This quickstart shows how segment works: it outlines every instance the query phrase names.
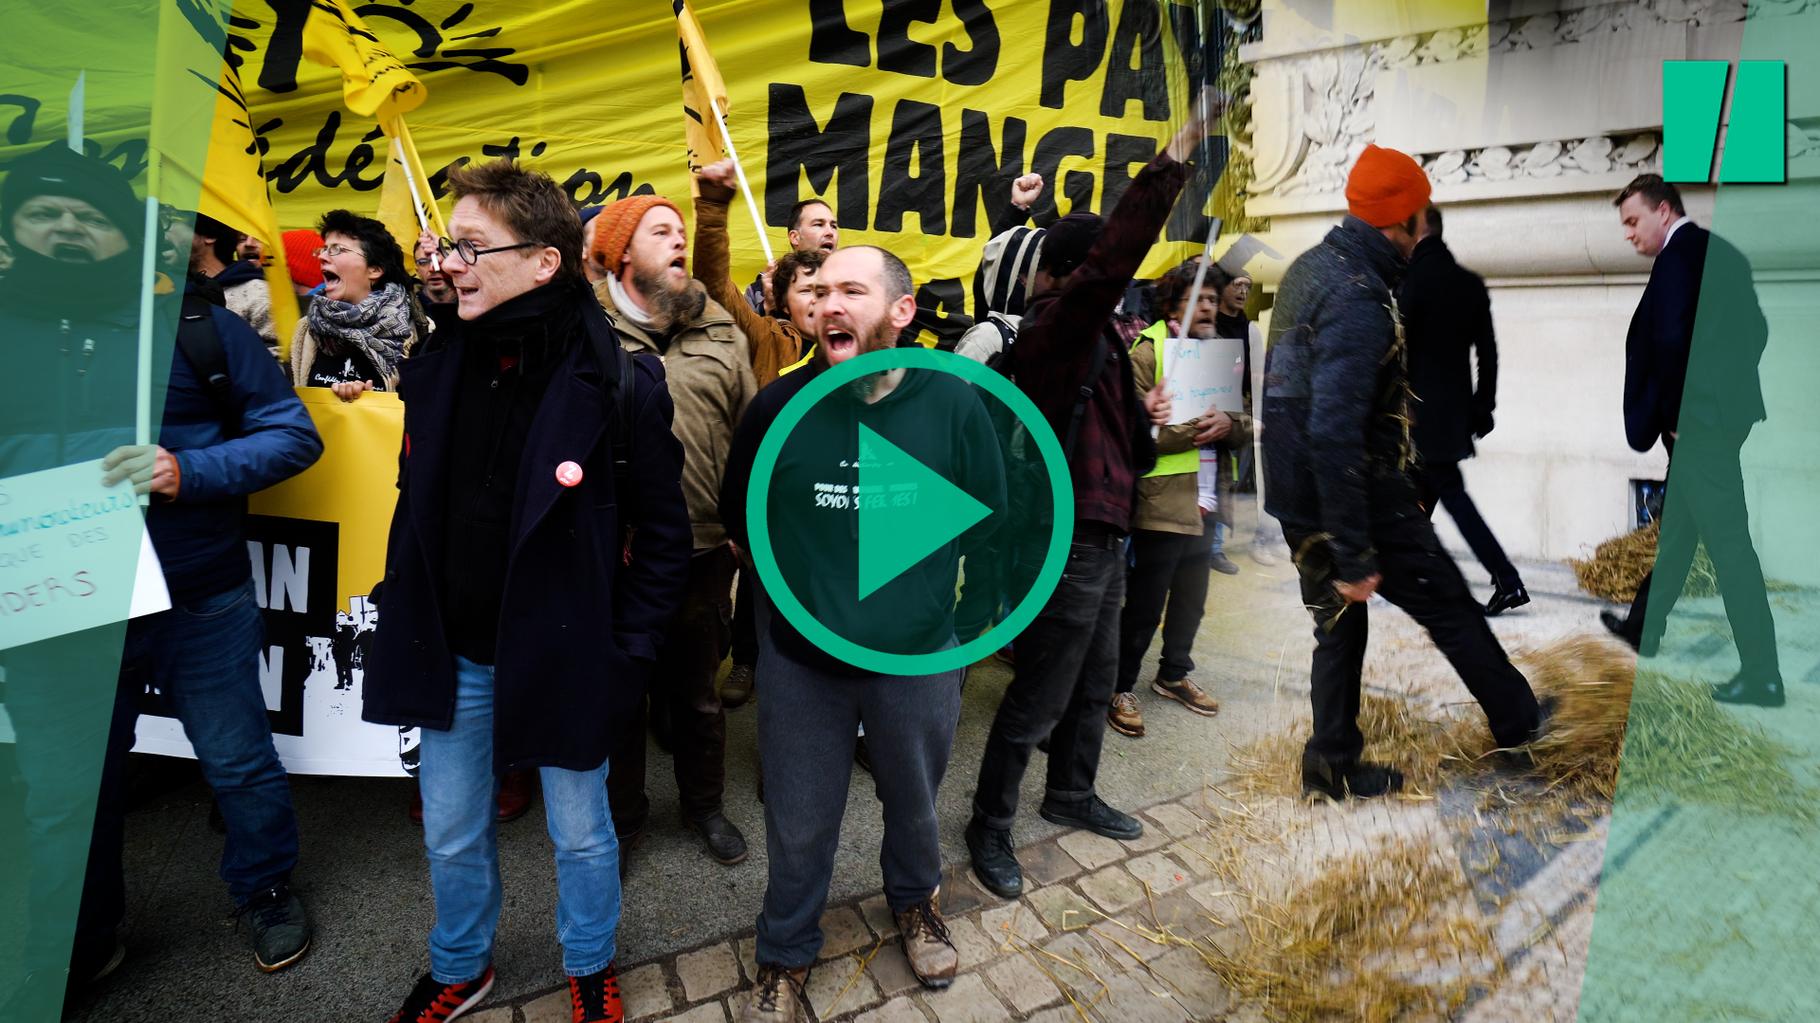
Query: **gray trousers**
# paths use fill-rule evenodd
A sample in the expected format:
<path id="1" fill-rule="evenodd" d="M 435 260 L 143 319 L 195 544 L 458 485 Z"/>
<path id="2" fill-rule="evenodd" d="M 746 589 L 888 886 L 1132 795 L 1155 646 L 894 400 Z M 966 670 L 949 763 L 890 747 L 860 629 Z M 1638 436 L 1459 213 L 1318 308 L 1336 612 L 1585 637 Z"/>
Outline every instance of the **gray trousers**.
<path id="1" fill-rule="evenodd" d="M 760 614 L 757 674 L 765 683 L 758 705 L 758 737 L 764 779 L 768 882 L 756 936 L 757 962 L 793 968 L 810 966 L 824 943 L 819 924 L 827 900 L 851 778 L 857 727 L 863 724 L 885 822 L 880 861 L 887 903 L 895 913 L 926 900 L 939 885 L 942 867 L 935 799 L 949 760 L 960 709 L 961 669 L 932 676 L 837 675 L 800 664 L 778 652 L 767 629 L 769 615 Z"/>

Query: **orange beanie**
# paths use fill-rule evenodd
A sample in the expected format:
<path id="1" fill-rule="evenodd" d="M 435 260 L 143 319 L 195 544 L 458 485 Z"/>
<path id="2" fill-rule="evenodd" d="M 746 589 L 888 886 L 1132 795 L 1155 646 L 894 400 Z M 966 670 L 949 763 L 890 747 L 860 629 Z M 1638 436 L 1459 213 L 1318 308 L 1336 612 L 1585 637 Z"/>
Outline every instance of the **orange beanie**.
<path id="1" fill-rule="evenodd" d="M 315 231 L 307 228 L 283 232 L 282 237 L 285 263 L 288 274 L 294 282 L 312 289 L 322 284 L 324 279 L 315 251 L 324 245 L 323 237 Z"/>
<path id="2" fill-rule="evenodd" d="M 639 223 L 650 210 L 656 207 L 668 207 L 682 217 L 680 209 L 666 197 L 654 195 L 634 195 L 605 206 L 597 216 L 598 225 L 595 229 L 592 249 L 588 255 L 611 273 L 618 273 L 621 261 Z"/>
<path id="3" fill-rule="evenodd" d="M 1374 227 L 1387 227 L 1403 223 L 1428 205 L 1431 192 L 1430 182 L 1418 163 L 1406 153 L 1368 144 L 1351 170 L 1345 189 L 1349 212 Z"/>

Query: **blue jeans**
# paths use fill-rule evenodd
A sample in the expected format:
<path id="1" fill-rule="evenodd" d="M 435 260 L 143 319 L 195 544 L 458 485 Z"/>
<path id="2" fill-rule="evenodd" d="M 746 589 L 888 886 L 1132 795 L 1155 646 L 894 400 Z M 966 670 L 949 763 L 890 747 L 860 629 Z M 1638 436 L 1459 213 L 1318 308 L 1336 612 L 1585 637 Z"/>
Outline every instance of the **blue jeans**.
<path id="1" fill-rule="evenodd" d="M 497 782 L 493 767 L 494 668 L 457 658 L 457 690 L 453 725 L 448 731 L 422 729 L 419 780 L 424 806 L 424 833 L 437 919 L 429 938 L 431 975 L 440 983 L 462 983 L 479 977 L 489 966 L 502 903 L 495 823 Z M 556 920 L 567 975 L 581 976 L 600 971 L 613 961 L 620 910 L 619 851 L 606 796 L 607 763 L 582 772 L 546 767 L 540 770 L 548 832 L 555 847 L 558 893 Z"/>
<path id="2" fill-rule="evenodd" d="M 258 672 L 263 624 L 250 580 L 213 596 L 180 601 L 164 613 L 8 651 L 7 707 L 18 734 L 19 771 L 26 783 L 25 817 L 32 864 L 30 962 L 41 965 L 60 959 L 73 937 L 76 969 L 96 969 L 111 954 L 126 907 L 122 860 L 126 759 L 134 741 L 139 694 L 154 686 L 181 723 L 228 830 L 219 869 L 236 906 L 269 888 L 287 883 L 298 858 L 298 830 L 287 776 L 273 744 Z M 79 913 L 71 922 L 68 910 L 78 869 L 83 871 Z"/>
<path id="3" fill-rule="evenodd" d="M 128 627 L 121 680 L 130 690 L 148 682 L 160 688 L 196 752 L 203 775 L 212 790 L 228 831 L 219 871 L 237 905 L 261 891 L 287 882 L 298 857 L 298 832 L 287 773 L 274 747 L 259 674 L 259 656 L 265 635 L 251 580 L 220 594 L 186 602 L 163 613 L 134 622 Z M 123 739 L 130 747 L 132 731 L 128 725 Z M 126 716 L 137 717 L 122 701 Z M 108 866 L 118 872 L 118 860 Z"/>

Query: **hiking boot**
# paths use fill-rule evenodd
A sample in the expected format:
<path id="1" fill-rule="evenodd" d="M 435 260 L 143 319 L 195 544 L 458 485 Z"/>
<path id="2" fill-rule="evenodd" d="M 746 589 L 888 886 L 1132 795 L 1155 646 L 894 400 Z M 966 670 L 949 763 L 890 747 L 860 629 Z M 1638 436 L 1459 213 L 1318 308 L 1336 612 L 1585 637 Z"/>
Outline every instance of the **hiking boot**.
<path id="1" fill-rule="evenodd" d="M 1305 754 L 1302 765 L 1303 795 L 1319 794 L 1336 801 L 1342 801 L 1349 797 L 1358 798 L 1373 798 L 1388 795 L 1401 789 L 1404 776 L 1394 768 L 1369 762 L 1357 761 L 1347 764 L 1336 763 Z"/>
<path id="2" fill-rule="evenodd" d="M 1498 615 L 1505 611 L 1528 604 L 1531 598 L 1520 581 L 1509 587 L 1497 582 L 1493 593 L 1485 605 L 1484 612 L 1488 617 Z"/>
<path id="3" fill-rule="evenodd" d="M 1095 794 L 1077 802 L 1064 803 L 1046 798 L 1039 808 L 1039 816 L 1052 823 L 1091 831 L 1105 837 L 1130 842 L 1142 836 L 1143 826 L 1136 818 L 1112 808 Z"/>
<path id="4" fill-rule="evenodd" d="M 620 987 L 615 965 L 611 963 L 602 970 L 583 976 L 570 976 L 568 980 L 571 999 L 573 1023 L 622 1023 L 624 1016 Z"/>
<path id="5" fill-rule="evenodd" d="M 1114 730 L 1129 737 L 1141 737 L 1146 733 L 1142 713 L 1134 693 L 1122 692 L 1114 695 L 1109 706 L 1108 715 L 1108 724 Z"/>
<path id="6" fill-rule="evenodd" d="M 1220 703 L 1188 678 L 1171 681 L 1159 677 L 1153 680 L 1152 689 L 1158 694 L 1181 704 L 1194 713 L 1204 716 L 1215 716 L 1218 712 Z"/>
<path id="7" fill-rule="evenodd" d="M 743 862 L 748 856 L 748 845 L 743 835 L 736 826 L 726 819 L 722 813 L 717 812 L 702 821 L 692 821 L 688 824 L 700 836 L 709 855 L 722 865 L 731 866 Z"/>
<path id="8" fill-rule="evenodd" d="M 1023 888 L 1021 868 L 1013 849 L 1010 830 L 991 827 L 976 818 L 965 829 L 965 840 L 969 851 L 974 874 L 988 891 L 1004 899 L 1015 899 L 1021 895 Z"/>
<path id="9" fill-rule="evenodd" d="M 457 984 L 445 984 L 437 981 L 428 973 L 421 977 L 400 1009 L 389 1018 L 389 1023 L 446 1023 L 473 1010 L 486 998 L 494 983 L 495 973 L 490 965 L 479 978 Z"/>
<path id="10" fill-rule="evenodd" d="M 791 969 L 769 964 L 760 964 L 750 998 L 739 1012 L 738 1023 L 808 1023 L 809 1017 L 805 986 L 808 968 Z"/>
<path id="11" fill-rule="evenodd" d="M 1787 700 L 1781 678 L 1773 676 L 1763 679 L 1749 677 L 1742 671 L 1728 682 L 1713 688 L 1713 699 L 1719 703 L 1756 706 L 1770 708 L 1783 707 Z"/>
<path id="12" fill-rule="evenodd" d="M 1239 566 L 1228 558 L 1223 551 L 1213 553 L 1210 557 L 1210 566 L 1212 570 L 1227 575 L 1236 575 L 1241 571 Z"/>
<path id="13" fill-rule="evenodd" d="M 728 709 L 737 708 L 747 703 L 753 694 L 754 686 L 754 666 L 734 663 L 722 684 L 720 698 L 722 705 Z"/>
<path id="14" fill-rule="evenodd" d="M 303 905 L 288 884 L 281 884 L 254 895 L 236 911 L 236 917 L 250 925 L 252 944 L 258 969 L 268 973 L 276 972 L 299 960 L 309 949 L 312 930 Z"/>
<path id="15" fill-rule="evenodd" d="M 901 937 L 906 958 L 914 975 L 924 987 L 939 990 L 951 986 L 958 968 L 959 956 L 949 931 L 939 911 L 938 894 L 932 894 L 928 900 L 894 914 Z"/>

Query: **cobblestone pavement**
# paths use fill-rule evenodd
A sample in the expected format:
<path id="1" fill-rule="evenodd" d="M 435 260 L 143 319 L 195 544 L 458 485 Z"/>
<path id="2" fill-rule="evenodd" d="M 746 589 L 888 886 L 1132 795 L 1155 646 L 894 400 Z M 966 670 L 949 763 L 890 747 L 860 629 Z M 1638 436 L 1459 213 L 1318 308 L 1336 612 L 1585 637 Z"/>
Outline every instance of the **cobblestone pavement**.
<path id="1" fill-rule="evenodd" d="M 1216 577 L 1195 651 L 1197 674 L 1225 704 L 1211 723 L 1144 697 L 1151 735 L 1139 741 L 1109 735 L 1099 786 L 1114 806 L 1143 808 L 1145 837 L 1128 845 L 1020 819 L 1017 833 L 1030 891 L 1014 903 L 985 895 L 969 877 L 959 834 L 985 728 L 1008 673 L 990 664 L 970 682 L 952 767 L 940 798 L 945 876 L 941 898 L 963 960 L 960 977 L 945 993 L 922 991 L 910 976 L 877 887 L 877 809 L 857 773 L 827 918 L 826 959 L 813 970 L 809 995 L 821 1019 L 897 1023 L 1003 1020 L 1243 1021 L 1262 1019 L 1260 1006 L 1231 994 L 1201 951 L 1235 946 L 1245 899 L 1326 857 L 1388 839 L 1429 842 L 1462 864 L 1495 863 L 1475 881 L 1477 923 L 1493 936 L 1492 963 L 1504 980 L 1477 989 L 1460 1016 L 1471 1023 L 1574 1018 L 1590 936 L 1594 885 L 1603 864 L 1603 820 L 1540 843 L 1484 823 L 1478 793 L 1451 788 L 1416 799 L 1341 807 L 1304 805 L 1284 797 L 1241 809 L 1281 833 L 1259 847 L 1260 867 L 1238 887 L 1230 882 L 1232 803 L 1221 796 L 1234 749 L 1307 719 L 1308 623 L 1287 564 L 1266 569 L 1247 564 L 1240 577 Z M 420 969 L 430 912 L 417 830 L 401 819 L 407 784 L 385 780 L 299 779 L 309 886 L 320 946 L 299 966 L 268 978 L 250 970 L 241 940 L 219 921 L 220 888 L 208 869 L 221 846 L 206 826 L 207 792 L 194 786 L 129 818 L 132 913 L 127 967 L 79 1008 L 79 1020 L 245 1019 L 267 1014 L 326 1020 L 383 1019 Z M 620 942 L 629 1020 L 732 1020 L 753 970 L 751 924 L 764 883 L 762 817 L 742 792 L 750 785 L 750 708 L 729 715 L 729 809 L 754 842 L 753 859 L 734 870 L 703 869 L 690 838 L 658 828 L 634 858 Z M 540 822 L 528 820 L 501 832 L 508 898 L 496 956 L 502 983 L 476 1023 L 551 1023 L 568 1017 L 548 921 L 555 886 Z M 1373 648 L 1365 672 L 1369 690 L 1403 699 L 1427 716 L 1471 711 L 1465 692 L 1412 622 L 1374 601 Z M 1596 628 L 1597 602 L 1578 594 L 1564 566 L 1522 565 L 1535 604 L 1491 622 L 1507 649 L 1518 650 Z M 1798 647 L 1784 662 L 1793 704 L 1820 682 L 1820 625 L 1805 596 L 1777 598 L 1777 616 Z M 1719 634 L 1724 615 L 1716 600 L 1684 602 L 1686 620 L 1670 633 L 1720 679 L 1737 663 Z M 1812 708 L 1771 723 L 1777 731 L 1812 728 Z M 663 801 L 666 770 L 653 768 L 653 800 Z"/>

